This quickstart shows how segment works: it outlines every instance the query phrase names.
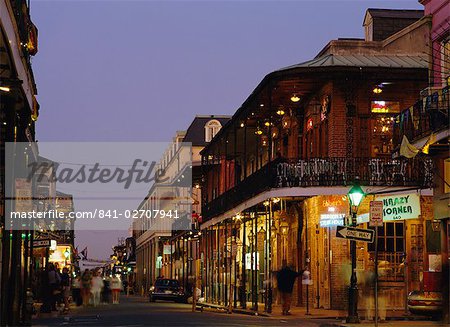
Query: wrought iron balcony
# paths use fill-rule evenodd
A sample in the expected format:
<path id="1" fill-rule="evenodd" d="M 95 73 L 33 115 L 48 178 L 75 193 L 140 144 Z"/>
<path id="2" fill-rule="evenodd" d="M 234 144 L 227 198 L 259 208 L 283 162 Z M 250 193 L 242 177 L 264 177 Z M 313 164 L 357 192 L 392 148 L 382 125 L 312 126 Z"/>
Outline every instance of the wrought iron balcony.
<path id="1" fill-rule="evenodd" d="M 209 201 L 205 198 L 202 210 L 203 221 L 229 210 L 243 202 L 269 189 L 291 187 L 326 187 L 350 185 L 355 179 L 359 179 L 361 185 L 370 186 L 415 186 L 424 188 L 433 187 L 433 161 L 427 158 L 416 158 L 411 160 L 401 159 L 363 158 L 314 158 L 308 159 L 275 160 L 267 164 L 257 171 L 240 182 L 234 187 Z"/>
<path id="2" fill-rule="evenodd" d="M 400 145 L 404 134 L 411 143 L 434 132 L 450 128 L 449 127 L 450 97 L 450 90 L 449 86 L 447 86 L 418 101 L 412 106 L 402 111 L 396 118 L 394 126 L 394 136 L 393 141 L 395 146 Z"/>

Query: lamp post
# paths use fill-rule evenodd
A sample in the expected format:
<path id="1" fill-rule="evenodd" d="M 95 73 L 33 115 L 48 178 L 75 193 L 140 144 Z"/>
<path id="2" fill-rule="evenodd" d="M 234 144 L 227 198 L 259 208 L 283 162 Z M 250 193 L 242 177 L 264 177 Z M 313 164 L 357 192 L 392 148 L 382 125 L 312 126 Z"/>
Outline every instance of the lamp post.
<path id="1" fill-rule="evenodd" d="M 278 232 L 273 219 L 272 215 L 272 211 L 270 211 L 270 217 L 269 215 L 270 225 L 270 229 L 269 248 L 268 252 L 269 264 L 269 278 L 268 299 L 268 305 L 267 312 L 272 314 L 273 294 L 273 286 L 272 282 L 273 272 L 273 259 L 272 255 L 274 250 L 274 248 L 276 241 L 276 237 Z"/>
<path id="2" fill-rule="evenodd" d="M 357 310 L 358 292 L 356 270 L 356 241 L 352 240 L 350 241 L 351 261 L 351 274 L 349 291 L 348 306 L 348 315 L 346 319 L 346 323 L 360 323 Z M 351 226 L 355 227 L 357 222 L 356 220 L 358 207 L 360 204 L 365 194 L 361 187 L 356 184 L 349 190 L 348 196 L 350 203 L 350 210 L 352 219 Z"/>
<path id="3" fill-rule="evenodd" d="M 287 221 L 285 220 L 283 220 L 280 224 L 280 231 L 282 235 L 283 239 L 283 260 L 287 260 L 287 258 L 286 239 L 288 235 L 289 229 L 289 225 Z"/>
<path id="4" fill-rule="evenodd" d="M 70 256 L 70 252 L 69 248 L 66 248 L 64 252 L 65 262 L 65 266 L 67 266 L 67 260 L 68 260 Z"/>

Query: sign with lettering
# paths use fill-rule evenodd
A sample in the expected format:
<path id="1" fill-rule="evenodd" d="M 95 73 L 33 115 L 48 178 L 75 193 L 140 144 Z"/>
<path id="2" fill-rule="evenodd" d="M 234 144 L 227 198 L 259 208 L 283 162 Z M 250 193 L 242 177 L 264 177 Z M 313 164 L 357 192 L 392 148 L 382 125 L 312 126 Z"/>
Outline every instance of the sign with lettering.
<path id="1" fill-rule="evenodd" d="M 50 248 L 51 242 L 51 240 L 47 239 L 43 239 L 39 240 L 34 240 L 33 243 L 33 247 L 35 248 L 46 247 Z"/>
<path id="2" fill-rule="evenodd" d="M 374 240 L 374 231 L 369 229 L 362 229 L 346 226 L 337 226 L 336 237 L 341 238 L 358 241 L 360 241 L 372 243 Z"/>
<path id="3" fill-rule="evenodd" d="M 253 252 L 253 256 L 251 253 L 246 253 L 245 255 L 246 269 L 248 270 L 252 269 L 252 265 L 253 267 L 253 270 L 259 270 L 259 252 Z M 253 262 L 253 265 L 252 264 Z"/>
<path id="4" fill-rule="evenodd" d="M 320 217 L 320 222 L 319 220 L 320 227 L 331 227 L 339 225 L 343 225 L 344 223 L 345 214 L 321 214 Z"/>
<path id="5" fill-rule="evenodd" d="M 383 226 L 383 202 L 381 201 L 370 201 L 370 218 L 369 225 L 374 227 L 377 226 Z"/>
<path id="6" fill-rule="evenodd" d="M 418 219 L 421 213 L 420 202 L 420 196 L 416 193 L 412 193 L 410 194 L 406 194 L 396 195 L 381 197 L 377 197 L 376 200 L 383 202 L 383 221 L 386 222 L 399 220 L 412 219 Z"/>
<path id="7" fill-rule="evenodd" d="M 370 216 L 369 218 L 369 213 L 365 213 L 357 215 L 357 223 L 358 225 L 361 224 L 369 222 L 370 218 L 369 220 Z"/>

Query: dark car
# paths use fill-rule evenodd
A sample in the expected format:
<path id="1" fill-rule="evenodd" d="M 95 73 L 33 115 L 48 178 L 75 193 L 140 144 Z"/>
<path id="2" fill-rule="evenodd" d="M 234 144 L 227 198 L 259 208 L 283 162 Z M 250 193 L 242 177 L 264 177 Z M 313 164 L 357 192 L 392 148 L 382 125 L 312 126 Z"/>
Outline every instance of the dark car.
<path id="1" fill-rule="evenodd" d="M 149 297 L 149 301 L 153 302 L 157 300 L 163 300 L 179 302 L 187 302 L 187 297 L 185 292 L 183 288 L 180 284 L 178 280 L 172 279 L 168 279 L 160 278 L 155 281 L 154 286 L 150 287 Z"/>

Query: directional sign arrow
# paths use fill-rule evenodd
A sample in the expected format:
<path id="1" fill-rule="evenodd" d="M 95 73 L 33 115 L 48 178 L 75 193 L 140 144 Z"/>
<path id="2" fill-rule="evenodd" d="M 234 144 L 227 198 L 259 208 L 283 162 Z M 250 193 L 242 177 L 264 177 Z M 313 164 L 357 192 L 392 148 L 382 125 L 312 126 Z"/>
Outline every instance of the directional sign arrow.
<path id="1" fill-rule="evenodd" d="M 39 240 L 34 240 L 33 242 L 33 246 L 34 248 L 45 247 L 50 247 L 50 243 L 51 243 L 49 239 L 43 239 Z"/>
<path id="2" fill-rule="evenodd" d="M 361 229 L 352 227 L 344 226 L 337 226 L 337 228 L 336 237 L 341 238 L 347 239 L 367 242 L 372 243 L 374 240 L 374 231 L 369 229 Z"/>

